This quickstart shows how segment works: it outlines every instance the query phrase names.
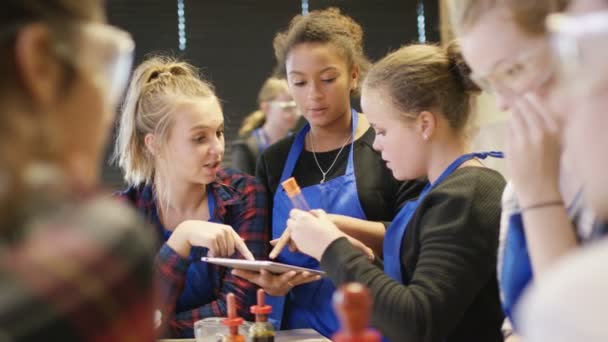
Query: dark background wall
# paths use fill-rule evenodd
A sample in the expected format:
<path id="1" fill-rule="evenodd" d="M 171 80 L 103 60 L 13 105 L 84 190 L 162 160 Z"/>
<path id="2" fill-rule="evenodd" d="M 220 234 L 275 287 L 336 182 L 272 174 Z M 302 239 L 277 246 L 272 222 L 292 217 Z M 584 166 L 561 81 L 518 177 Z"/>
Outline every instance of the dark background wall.
<path id="1" fill-rule="evenodd" d="M 170 54 L 187 60 L 200 68 L 204 76 L 215 85 L 218 95 L 222 99 L 226 118 L 226 163 L 229 164 L 229 143 L 234 138 L 243 117 L 255 109 L 257 92 L 264 79 L 270 75 L 274 66 L 272 41 L 276 32 L 285 28 L 292 16 L 301 13 L 301 0 L 184 0 L 186 25 L 187 46 L 185 52 L 178 49 L 178 27 L 177 0 L 107 0 L 107 10 L 110 23 L 129 31 L 136 42 L 136 63 L 140 63 L 146 55 L 156 53 Z M 333 6 L 341 8 L 343 12 L 351 16 L 361 24 L 365 33 L 365 49 L 370 59 L 375 60 L 404 44 L 418 41 L 418 25 L 417 16 L 418 0 L 309 0 L 309 11 Z M 423 0 L 426 17 L 426 37 L 428 41 L 439 42 L 438 25 L 438 0 Z M 104 181 L 112 188 L 120 187 L 122 183 L 120 171 L 107 164 L 104 169 Z"/>

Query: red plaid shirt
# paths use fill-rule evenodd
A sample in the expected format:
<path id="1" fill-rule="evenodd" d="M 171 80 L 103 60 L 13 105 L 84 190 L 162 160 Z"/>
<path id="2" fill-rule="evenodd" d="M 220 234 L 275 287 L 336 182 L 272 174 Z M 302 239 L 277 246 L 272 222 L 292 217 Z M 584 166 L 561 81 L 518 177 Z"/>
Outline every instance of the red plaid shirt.
<path id="1" fill-rule="evenodd" d="M 193 323 L 207 317 L 226 317 L 227 310 L 225 298 L 228 293 L 235 293 L 238 314 L 246 319 L 252 319 L 249 307 L 255 304 L 257 287 L 253 284 L 232 275 L 228 269 L 218 266 L 212 266 L 212 277 L 209 281 L 220 286 L 213 290 L 215 300 L 195 309 L 182 312 L 175 312 L 175 306 L 185 285 L 187 272 L 190 262 L 187 258 L 183 258 L 164 243 L 156 257 L 160 281 L 161 293 L 164 305 L 161 309 L 163 321 L 168 321 L 171 337 L 193 337 Z M 241 236 L 256 259 L 267 259 L 269 235 L 266 204 L 266 190 L 256 179 L 233 170 L 225 169 L 219 172 L 216 181 L 210 185 L 210 194 L 215 200 L 216 206 L 212 216 L 213 220 L 229 225 Z M 164 228 L 159 219 L 153 185 L 142 185 L 138 187 L 133 187 L 122 193 L 122 197 L 130 202 L 153 224 L 160 241 L 164 240 L 162 234 Z"/>
<path id="2" fill-rule="evenodd" d="M 144 229 L 145 223 L 134 211 L 111 198 L 89 197 L 69 198 L 40 191 L 27 200 L 23 212 L 15 213 L 11 226 L 1 228 L 0 255 L 0 341 L 154 341 L 153 313 L 155 306 L 154 267 L 154 238 Z"/>

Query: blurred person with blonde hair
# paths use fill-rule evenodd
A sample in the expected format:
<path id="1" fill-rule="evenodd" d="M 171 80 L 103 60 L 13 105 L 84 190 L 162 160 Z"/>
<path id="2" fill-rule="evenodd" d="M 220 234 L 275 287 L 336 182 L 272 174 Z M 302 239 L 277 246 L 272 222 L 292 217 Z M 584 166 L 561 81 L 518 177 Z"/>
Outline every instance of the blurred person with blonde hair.
<path id="1" fill-rule="evenodd" d="M 102 2 L 93 0 L 9 0 L 3 2 L 0 14 L 0 100 L 3 110 L 0 120 L 0 330 L 1 341 L 120 341 L 154 341 L 153 311 L 156 305 L 153 277 L 153 238 L 141 227 L 145 224 L 134 212 L 109 196 L 98 196 L 99 172 L 116 105 L 128 80 L 134 45 L 128 34 L 106 24 Z"/>
<path id="2" fill-rule="evenodd" d="M 295 102 L 289 92 L 287 82 L 283 79 L 272 77 L 265 81 L 258 95 L 258 103 L 259 109 L 248 115 L 244 120 L 239 132 L 240 139 L 235 142 L 232 147 L 232 156 L 231 163 L 234 168 L 251 175 L 255 174 L 256 163 L 259 156 L 268 146 L 286 137 L 295 126 L 297 124 L 299 116 Z"/>
<path id="3" fill-rule="evenodd" d="M 555 57 L 544 21 L 549 14 L 565 10 L 569 0 L 546 0 L 538 1 L 516 0 L 455 0 L 450 2 L 452 23 L 463 48 L 463 54 L 472 71 L 472 77 L 484 90 L 495 94 L 499 108 L 511 111 L 507 137 L 506 159 L 509 182 L 503 196 L 503 207 L 498 264 L 498 271 L 503 307 L 513 324 L 517 327 L 517 306 L 524 289 L 532 282 L 533 276 L 539 276 L 566 255 L 580 246 L 595 240 L 602 234 L 601 226 L 585 200 L 582 181 L 571 158 L 570 146 L 562 138 L 564 118 L 571 109 L 555 105 L 554 98 L 559 94 Z M 511 334 L 508 326 L 504 333 Z"/>
<path id="4" fill-rule="evenodd" d="M 547 24 L 551 34 L 558 71 L 558 88 L 555 103 L 568 109 L 565 119 L 564 139 L 569 148 L 574 165 L 584 184 L 587 202 L 603 222 L 608 221 L 608 183 L 604 172 L 608 167 L 608 159 L 605 149 L 608 144 L 608 137 L 605 133 L 608 123 L 608 69 L 605 64 L 608 57 L 608 2 L 604 0 L 574 0 L 566 13 L 554 14 L 548 18 Z M 605 323 L 605 313 L 608 306 L 608 274 L 606 266 L 608 259 L 608 238 L 572 253 L 541 277 L 527 293 L 519 311 L 522 318 L 522 333 L 524 341 L 537 342 L 546 341 L 559 342 L 574 341 L 599 342 L 608 341 L 608 327 Z"/>

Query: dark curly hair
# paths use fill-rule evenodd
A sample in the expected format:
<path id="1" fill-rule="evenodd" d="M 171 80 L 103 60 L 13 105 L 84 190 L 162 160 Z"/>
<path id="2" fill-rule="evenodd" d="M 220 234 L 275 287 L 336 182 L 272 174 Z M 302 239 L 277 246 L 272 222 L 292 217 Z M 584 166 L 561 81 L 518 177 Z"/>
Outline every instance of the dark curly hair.
<path id="1" fill-rule="evenodd" d="M 339 9 L 335 8 L 330 8 L 323 10 L 311 11 L 308 16 L 297 15 L 291 21 L 288 28 L 284 31 L 277 34 L 274 39 L 274 49 L 277 62 L 275 72 L 278 77 L 286 78 L 286 60 L 289 53 L 294 46 L 303 43 L 313 43 L 315 42 L 331 44 L 339 49 L 343 53 L 349 68 L 358 67 L 362 79 L 371 65 L 363 50 L 363 31 L 360 25 L 352 18 L 341 13 Z M 354 92 L 358 95 L 359 89 Z"/>

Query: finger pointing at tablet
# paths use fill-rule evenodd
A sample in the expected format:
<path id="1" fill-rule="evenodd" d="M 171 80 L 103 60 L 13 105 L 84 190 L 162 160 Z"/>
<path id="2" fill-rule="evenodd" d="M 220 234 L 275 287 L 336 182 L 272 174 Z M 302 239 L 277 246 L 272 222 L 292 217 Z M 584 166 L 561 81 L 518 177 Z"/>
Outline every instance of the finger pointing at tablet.
<path id="1" fill-rule="evenodd" d="M 183 222 L 178 225 L 167 241 L 167 245 L 182 257 L 187 257 L 190 253 L 191 247 L 205 247 L 209 249 L 208 255 L 216 257 L 231 256 L 238 252 L 247 260 L 254 260 L 253 255 L 246 245 L 243 239 L 236 233 L 232 227 L 222 224 L 197 220 L 189 220 Z"/>
<path id="2" fill-rule="evenodd" d="M 243 257 L 248 260 L 255 260 L 254 256 L 248 248 L 243 239 L 233 230 L 232 231 L 232 232 L 234 236 L 235 247 L 238 252 L 240 252 Z"/>

